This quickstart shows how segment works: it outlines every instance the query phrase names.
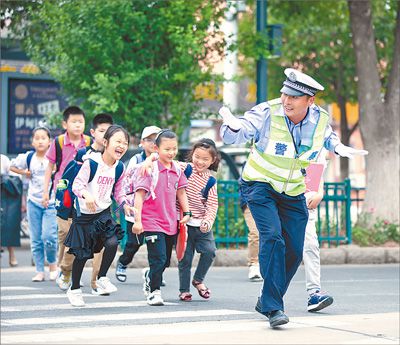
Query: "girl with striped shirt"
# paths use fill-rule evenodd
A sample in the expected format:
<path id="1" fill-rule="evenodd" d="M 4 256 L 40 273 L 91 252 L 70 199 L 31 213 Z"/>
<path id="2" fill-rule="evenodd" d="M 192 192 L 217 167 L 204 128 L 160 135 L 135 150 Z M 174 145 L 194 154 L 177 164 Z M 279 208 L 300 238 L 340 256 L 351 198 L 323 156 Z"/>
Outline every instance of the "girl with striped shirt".
<path id="1" fill-rule="evenodd" d="M 207 272 L 212 264 L 215 257 L 216 246 L 212 231 L 212 227 L 216 217 L 218 206 L 217 187 L 215 183 L 209 191 L 207 198 L 202 197 L 204 188 L 205 188 L 211 175 L 211 171 L 217 171 L 220 160 L 220 156 L 215 144 L 211 139 L 202 139 L 195 143 L 189 155 L 189 163 L 180 163 L 183 171 L 188 164 L 192 165 L 193 171 L 188 180 L 186 191 L 192 216 L 187 224 L 188 232 L 187 245 L 183 259 L 178 263 L 179 271 L 180 292 L 179 297 L 181 301 L 192 301 L 192 296 L 190 290 L 191 267 L 195 250 L 201 255 L 191 284 L 196 288 L 200 296 L 205 299 L 210 298 L 211 292 L 209 288 L 203 283 Z"/>

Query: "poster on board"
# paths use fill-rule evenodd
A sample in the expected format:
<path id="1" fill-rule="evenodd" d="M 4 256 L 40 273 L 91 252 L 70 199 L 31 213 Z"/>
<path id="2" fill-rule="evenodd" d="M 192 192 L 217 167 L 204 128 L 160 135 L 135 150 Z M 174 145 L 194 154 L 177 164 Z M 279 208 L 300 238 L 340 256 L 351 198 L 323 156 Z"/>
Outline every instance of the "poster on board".
<path id="1" fill-rule="evenodd" d="M 45 116 L 49 114 L 56 114 L 62 112 L 67 105 L 66 99 L 62 96 L 60 85 L 54 81 L 50 80 L 40 80 L 28 79 L 10 78 L 8 82 L 8 136 L 7 151 L 11 154 L 16 154 L 25 152 L 31 149 L 31 138 L 32 130 L 37 126 L 45 124 Z M 50 128 L 53 136 L 57 135 L 63 132 L 61 122 L 59 126 Z"/>

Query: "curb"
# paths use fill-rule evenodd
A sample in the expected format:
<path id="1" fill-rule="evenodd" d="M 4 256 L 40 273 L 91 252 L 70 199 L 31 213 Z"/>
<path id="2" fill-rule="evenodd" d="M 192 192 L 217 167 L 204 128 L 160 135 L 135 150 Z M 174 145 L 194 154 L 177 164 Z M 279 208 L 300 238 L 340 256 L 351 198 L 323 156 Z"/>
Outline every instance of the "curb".
<path id="1" fill-rule="evenodd" d="M 336 248 L 320 248 L 320 255 L 321 265 L 359 264 L 381 264 L 400 263 L 400 247 L 359 247 L 355 245 L 349 245 Z M 218 249 L 216 253 L 216 257 L 213 264 L 214 267 L 230 267 L 247 266 L 247 249 Z M 133 261 L 128 267 L 139 268 L 147 267 L 147 255 L 146 250 L 141 248 Z M 177 262 L 176 257 L 173 252 L 170 267 L 177 267 Z M 199 256 L 197 253 L 194 258 L 193 266 L 197 265 Z M 117 259 L 122 253 L 118 252 L 116 256 Z"/>
<path id="2" fill-rule="evenodd" d="M 385 264 L 400 263 L 400 247 L 360 247 L 356 245 L 343 245 L 336 248 L 320 248 L 320 255 L 321 265 L 359 264 Z M 222 267 L 230 267 L 247 266 L 247 249 L 217 249 L 213 266 Z M 128 266 L 134 268 L 141 268 L 148 267 L 146 246 L 142 246 L 135 256 L 133 262 Z M 21 239 L 21 249 L 30 250 L 30 243 L 29 239 Z M 174 251 L 171 258 L 170 267 L 177 267 L 178 263 Z M 194 257 L 193 266 L 197 265 L 199 255 L 196 253 Z M 112 267 L 114 267 L 117 260 L 122 253 L 118 251 Z"/>

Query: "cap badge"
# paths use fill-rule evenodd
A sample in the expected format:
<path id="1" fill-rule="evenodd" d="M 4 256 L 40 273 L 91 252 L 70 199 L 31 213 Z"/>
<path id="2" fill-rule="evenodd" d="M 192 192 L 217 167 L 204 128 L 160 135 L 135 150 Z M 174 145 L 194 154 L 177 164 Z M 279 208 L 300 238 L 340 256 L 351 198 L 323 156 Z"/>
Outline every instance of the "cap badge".
<path id="1" fill-rule="evenodd" d="M 288 79 L 292 82 L 296 82 L 297 78 L 295 73 L 294 72 L 290 72 L 288 76 Z"/>

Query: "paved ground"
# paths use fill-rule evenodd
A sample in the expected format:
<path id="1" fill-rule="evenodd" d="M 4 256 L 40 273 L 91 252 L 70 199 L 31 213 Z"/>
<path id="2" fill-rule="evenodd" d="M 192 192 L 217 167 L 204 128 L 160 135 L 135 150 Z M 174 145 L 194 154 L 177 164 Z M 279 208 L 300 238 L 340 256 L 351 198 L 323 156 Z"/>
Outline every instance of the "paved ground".
<path id="1" fill-rule="evenodd" d="M 329 291 L 335 298 L 334 304 L 320 313 L 307 313 L 306 308 L 306 297 L 303 267 L 298 271 L 285 299 L 286 311 L 291 320 L 289 324 L 276 330 L 270 329 L 265 318 L 254 311 L 254 305 L 261 283 L 252 283 L 247 280 L 247 267 L 212 267 L 207 282 L 212 290 L 212 297 L 208 302 L 195 295 L 193 302 L 187 303 L 178 301 L 177 269 L 173 268 L 167 270 L 165 277 L 168 285 L 162 290 L 166 303 L 165 307 L 150 307 L 145 303 L 141 290 L 141 269 L 130 269 L 127 283 L 116 283 L 119 289 L 117 293 L 107 297 L 96 297 L 89 294 L 88 284 L 90 269 L 85 269 L 83 280 L 86 285 L 84 289 L 87 308 L 74 308 L 70 306 L 64 293 L 60 291 L 54 282 L 35 283 L 29 282 L 35 270 L 29 265 L 12 268 L 3 268 L 1 272 L 1 344 L 30 343 L 45 343 L 49 344 L 80 343 L 192 344 L 210 343 L 233 344 L 269 344 L 273 343 L 290 344 L 399 344 L 399 266 L 395 265 L 332 265 L 323 267 L 323 288 Z M 114 283 L 114 271 L 110 270 L 109 275 Z"/>

